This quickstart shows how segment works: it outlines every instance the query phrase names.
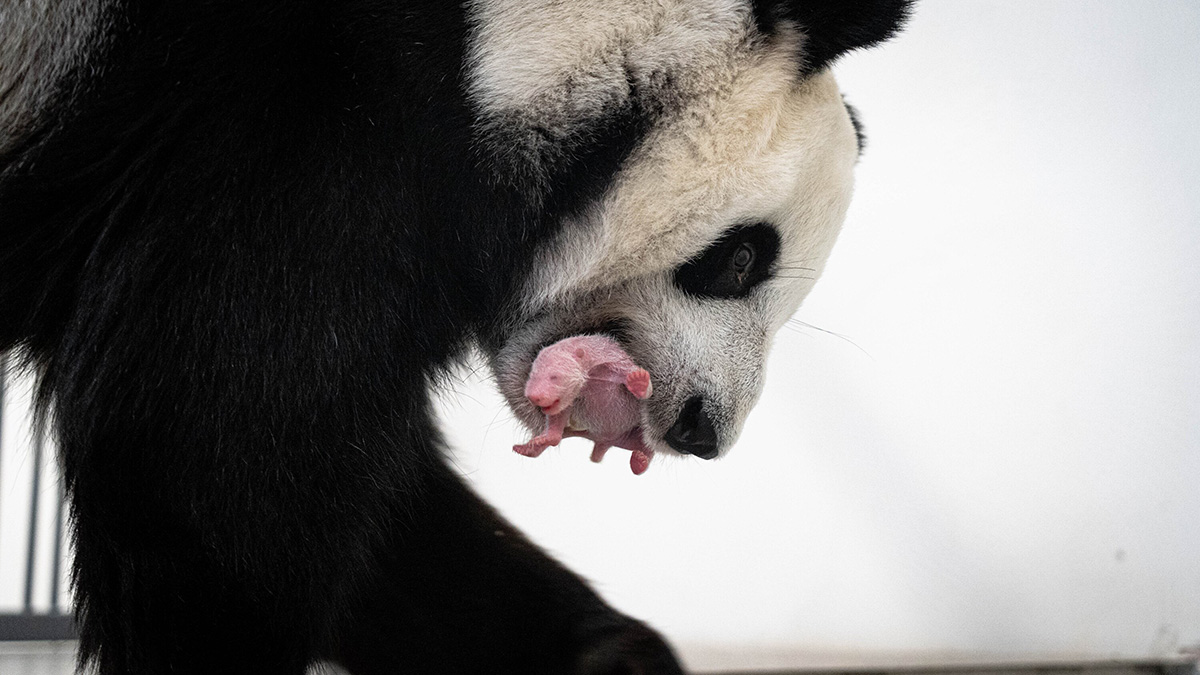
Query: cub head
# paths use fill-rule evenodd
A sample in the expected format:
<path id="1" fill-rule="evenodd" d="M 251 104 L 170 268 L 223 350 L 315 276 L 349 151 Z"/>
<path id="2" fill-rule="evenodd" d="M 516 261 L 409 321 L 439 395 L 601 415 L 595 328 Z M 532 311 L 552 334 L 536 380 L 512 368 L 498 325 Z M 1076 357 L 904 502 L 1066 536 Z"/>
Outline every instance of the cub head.
<path id="1" fill-rule="evenodd" d="M 897 31 L 908 10 L 908 2 L 755 2 L 730 0 L 630 1 L 477 0 L 473 5 L 468 90 L 478 118 L 478 136 L 496 158 L 497 180 L 519 181 L 534 198 L 551 195 L 564 180 L 591 182 L 595 187 L 563 213 L 560 225 L 539 249 L 517 306 L 486 348 L 501 391 L 518 418 L 535 430 L 545 424 L 541 411 L 524 398 L 524 386 L 540 348 L 575 334 L 600 333 L 612 336 L 653 379 L 653 394 L 643 403 L 641 428 L 644 443 L 654 451 L 714 458 L 731 448 L 762 389 L 764 364 L 774 334 L 790 318 L 820 276 L 846 213 L 862 137 L 827 65 L 841 53 L 882 41 Z"/>

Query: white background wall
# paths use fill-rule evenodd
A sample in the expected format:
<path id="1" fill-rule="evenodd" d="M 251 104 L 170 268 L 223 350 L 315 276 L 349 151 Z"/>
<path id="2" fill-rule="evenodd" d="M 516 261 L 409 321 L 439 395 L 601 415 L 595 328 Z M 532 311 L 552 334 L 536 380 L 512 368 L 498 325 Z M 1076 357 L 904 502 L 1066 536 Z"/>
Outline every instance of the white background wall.
<path id="1" fill-rule="evenodd" d="M 735 645 L 855 652 L 984 652 L 1000 654 L 1164 655 L 1200 642 L 1200 176 L 1200 4 L 1191 1 L 1115 2 L 923 0 L 905 36 L 881 49 L 849 57 L 836 68 L 847 98 L 861 109 L 870 136 L 847 226 L 826 274 L 796 318 L 847 339 L 796 323 L 779 334 L 765 394 L 735 452 L 719 462 L 657 460 L 645 476 L 633 477 L 618 450 L 600 467 L 587 462 L 586 442 L 572 441 L 534 461 L 507 449 L 525 437 L 478 375 L 444 400 L 445 425 L 459 464 L 481 491 L 533 537 L 592 581 L 616 606 L 653 622 L 687 650 Z M 10 446 L 0 468 L 0 610 L 20 600 L 11 576 L 28 504 L 21 477 L 30 467 Z"/>
<path id="2" fill-rule="evenodd" d="M 535 461 L 513 455 L 507 446 L 525 439 L 485 382 L 464 387 L 447 402 L 446 424 L 464 471 L 508 516 L 588 578 L 616 605 L 650 621 L 685 646 L 748 643 L 815 650 L 1161 655 L 1200 641 L 1200 90 L 1200 2 L 922 1 L 907 32 L 892 44 L 845 59 L 836 69 L 848 99 L 860 108 L 869 136 L 848 221 L 827 273 L 796 318 L 848 338 L 797 325 L 780 333 L 771 359 L 766 392 L 733 454 L 717 463 L 657 460 L 645 476 L 635 477 L 615 454 L 599 467 L 587 463 L 587 442 L 573 441 Z"/>
<path id="3" fill-rule="evenodd" d="M 0 420 L 0 613 L 20 612 L 24 607 L 29 554 L 30 523 L 35 459 L 31 418 L 32 382 L 26 377 L 8 380 Z M 59 480 L 52 441 L 46 440 L 43 445 L 40 469 L 36 526 L 33 530 L 34 560 L 30 601 L 35 612 L 44 613 L 53 607 L 56 510 L 59 502 Z M 59 608 L 65 610 L 70 608 L 68 573 L 69 546 L 64 514 L 64 531 L 60 532 L 58 580 Z"/>

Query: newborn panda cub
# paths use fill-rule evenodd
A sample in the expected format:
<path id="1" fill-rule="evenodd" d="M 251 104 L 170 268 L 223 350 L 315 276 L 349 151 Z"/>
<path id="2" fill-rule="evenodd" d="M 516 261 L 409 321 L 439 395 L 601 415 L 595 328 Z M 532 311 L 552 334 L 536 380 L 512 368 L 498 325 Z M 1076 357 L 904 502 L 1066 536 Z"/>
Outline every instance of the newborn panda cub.
<path id="1" fill-rule="evenodd" d="M 536 458 L 548 447 L 556 445 L 565 437 L 580 436 L 594 441 L 591 461 L 599 462 L 610 447 L 615 446 L 631 450 L 630 466 L 635 476 L 645 472 L 649 465 L 652 451 L 643 440 L 640 424 L 642 417 L 641 401 L 651 396 L 652 386 L 648 371 L 638 366 L 615 340 L 599 335 L 580 335 L 563 339 L 542 349 L 534 360 L 525 388 L 525 396 L 546 415 L 546 430 L 526 443 L 514 446 L 514 452 Z"/>

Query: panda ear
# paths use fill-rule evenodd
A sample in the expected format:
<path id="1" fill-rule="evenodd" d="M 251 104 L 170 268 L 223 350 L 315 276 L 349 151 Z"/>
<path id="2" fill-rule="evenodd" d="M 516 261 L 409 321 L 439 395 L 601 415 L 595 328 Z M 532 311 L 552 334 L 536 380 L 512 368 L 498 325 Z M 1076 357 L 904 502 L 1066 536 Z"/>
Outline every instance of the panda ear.
<path id="1" fill-rule="evenodd" d="M 873 46 L 890 38 L 898 32 L 910 14 L 913 0 L 752 0 L 753 11 L 760 29 L 769 35 L 781 19 L 796 24 L 805 36 L 803 70 L 806 74 L 820 70 L 848 51 Z"/>

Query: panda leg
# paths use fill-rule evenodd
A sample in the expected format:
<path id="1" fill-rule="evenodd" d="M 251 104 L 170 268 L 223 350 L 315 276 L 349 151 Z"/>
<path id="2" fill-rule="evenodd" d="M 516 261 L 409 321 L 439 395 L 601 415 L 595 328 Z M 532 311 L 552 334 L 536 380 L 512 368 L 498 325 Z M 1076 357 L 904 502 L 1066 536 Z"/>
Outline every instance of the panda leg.
<path id="1" fill-rule="evenodd" d="M 221 574 L 202 561 L 206 558 L 199 549 L 183 550 L 176 542 L 145 539 L 134 542 L 114 527 L 100 526 L 91 513 L 80 513 L 75 532 L 76 551 L 75 572 L 77 611 L 81 625 L 80 658 L 91 666 L 83 671 L 100 675 L 156 675 L 162 673 L 197 675 L 216 673 L 271 675 L 303 675 L 311 650 L 294 626 L 268 619 L 234 584 L 220 580 Z"/>
<path id="2" fill-rule="evenodd" d="M 528 457 L 535 458 L 539 456 L 549 447 L 558 445 L 562 441 L 569 418 L 569 411 L 565 410 L 552 415 L 547 415 L 547 421 L 546 430 L 526 443 L 513 446 L 514 452 Z"/>
<path id="3" fill-rule="evenodd" d="M 394 529 L 382 557 L 380 575 L 365 587 L 333 659 L 356 675 L 409 672 L 430 674 L 640 673 L 671 674 L 682 673 L 669 647 L 652 629 L 611 609 L 578 577 L 546 555 L 479 498 L 458 477 L 443 467 L 426 487 L 425 503 L 438 506 L 419 521 Z"/>
<path id="4" fill-rule="evenodd" d="M 607 452 L 612 446 L 609 444 L 599 442 L 595 442 L 589 459 L 594 463 L 600 463 Z"/>

